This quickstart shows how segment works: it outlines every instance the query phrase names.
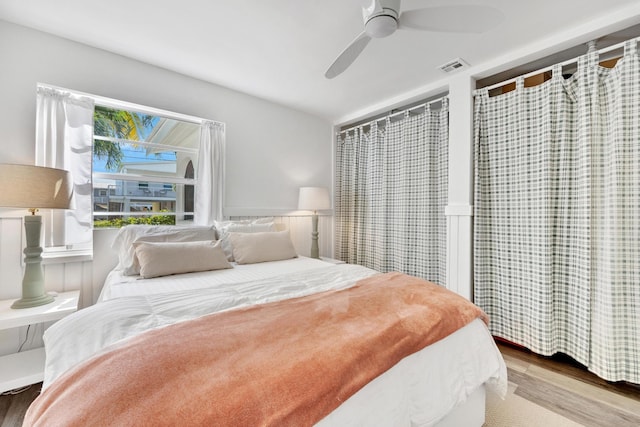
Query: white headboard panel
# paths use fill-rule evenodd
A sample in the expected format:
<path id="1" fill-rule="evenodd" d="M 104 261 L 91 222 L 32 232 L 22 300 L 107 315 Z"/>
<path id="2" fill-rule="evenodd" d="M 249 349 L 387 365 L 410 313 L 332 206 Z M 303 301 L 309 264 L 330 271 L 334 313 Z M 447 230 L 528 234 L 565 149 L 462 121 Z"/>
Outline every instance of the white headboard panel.
<path id="1" fill-rule="evenodd" d="M 298 254 L 304 256 L 310 256 L 311 241 L 312 221 L 311 215 L 295 215 L 293 216 L 273 216 L 274 220 L 279 230 L 286 229 L 290 230 L 291 239 Z M 318 220 L 319 243 L 320 255 L 326 257 L 333 257 L 333 216 L 325 215 L 319 215 Z M 230 220 L 251 219 L 256 219 L 264 216 L 231 216 Z"/>
<path id="2" fill-rule="evenodd" d="M 111 249 L 111 245 L 119 229 L 109 228 L 104 229 L 94 229 L 93 236 L 93 276 L 92 280 L 93 296 L 93 303 L 95 303 L 99 295 L 107 275 L 118 263 L 118 255 Z"/>

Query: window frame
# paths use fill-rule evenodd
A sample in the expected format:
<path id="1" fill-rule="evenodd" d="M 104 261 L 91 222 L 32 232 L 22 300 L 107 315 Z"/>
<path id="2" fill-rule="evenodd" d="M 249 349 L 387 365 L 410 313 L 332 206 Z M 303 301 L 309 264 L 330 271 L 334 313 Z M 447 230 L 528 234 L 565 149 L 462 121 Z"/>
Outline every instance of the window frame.
<path id="1" fill-rule="evenodd" d="M 37 82 L 35 87 L 55 90 L 65 92 L 74 96 L 88 98 L 94 102 L 94 107 L 99 106 L 114 109 L 127 110 L 169 119 L 195 124 L 202 127 L 203 124 L 209 122 L 218 123 L 226 127 L 225 123 L 213 120 L 157 108 L 142 105 L 130 102 L 102 96 L 41 82 Z M 55 264 L 59 263 L 93 261 L 93 247 L 85 247 L 55 246 L 53 247 L 43 247 L 42 260 L 43 264 Z M 93 179 L 94 176 L 92 171 L 92 200 L 94 192 Z M 92 221 L 92 228 L 95 233 L 95 229 Z M 195 181 L 191 184 L 195 189 Z M 93 159 L 90 167 L 93 169 Z"/>
<path id="2" fill-rule="evenodd" d="M 96 179 L 105 179 L 126 182 L 137 182 L 140 189 L 149 187 L 149 183 L 159 183 L 166 189 L 167 184 L 176 185 L 197 187 L 197 175 L 193 178 L 181 178 L 179 173 L 174 177 L 130 173 L 98 172 L 92 170 L 92 195 L 96 188 L 94 184 Z M 206 120 L 186 115 L 111 99 L 105 102 L 101 99 L 95 98 L 95 106 L 117 110 L 134 112 L 196 125 L 201 126 Z M 121 144 L 134 144 L 139 147 L 148 148 L 166 147 L 172 151 L 183 153 L 191 156 L 189 162 L 198 161 L 199 148 L 182 147 L 124 139 L 98 135 L 93 133 L 94 140 L 99 140 Z M 148 216 L 149 212 L 95 211 L 95 203 L 91 203 L 94 208 L 92 213 L 93 223 L 95 225 L 95 218 L 102 216 L 125 217 Z M 194 212 L 185 212 L 183 206 L 178 206 L 176 198 L 176 204 L 174 212 L 162 212 L 161 215 L 174 216 L 176 225 L 180 222 L 192 223 L 195 212 L 195 205 Z M 100 229 L 112 227 L 96 227 Z M 93 156 L 92 158 L 92 168 L 93 170 Z M 183 220 L 177 220 L 180 216 Z"/>

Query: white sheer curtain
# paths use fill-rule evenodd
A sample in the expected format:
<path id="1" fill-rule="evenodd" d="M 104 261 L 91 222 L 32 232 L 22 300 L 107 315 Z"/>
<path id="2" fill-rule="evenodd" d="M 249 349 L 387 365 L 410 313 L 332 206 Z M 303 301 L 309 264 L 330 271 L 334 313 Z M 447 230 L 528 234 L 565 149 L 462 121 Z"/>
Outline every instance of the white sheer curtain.
<path id="1" fill-rule="evenodd" d="M 92 240 L 92 156 L 94 103 L 92 99 L 77 96 L 60 90 L 38 86 L 37 91 L 36 152 L 35 165 L 69 170 L 73 178 L 74 203 L 75 209 L 62 211 L 50 211 L 43 214 L 43 220 L 45 232 L 44 247 L 90 244 Z M 89 249 L 91 245 L 83 245 Z"/>
<path id="2" fill-rule="evenodd" d="M 196 178 L 194 223 L 201 225 L 212 225 L 215 220 L 223 220 L 225 161 L 225 124 L 207 121 L 202 124 L 201 131 L 200 144 Z"/>

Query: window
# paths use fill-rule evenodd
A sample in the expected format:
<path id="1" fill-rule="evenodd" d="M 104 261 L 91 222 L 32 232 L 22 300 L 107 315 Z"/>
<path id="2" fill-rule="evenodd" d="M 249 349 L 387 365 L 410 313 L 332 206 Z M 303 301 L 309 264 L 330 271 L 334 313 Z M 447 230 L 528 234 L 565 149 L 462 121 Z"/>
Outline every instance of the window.
<path id="1" fill-rule="evenodd" d="M 94 117 L 93 176 L 94 197 L 93 204 L 94 227 L 117 227 L 127 224 L 174 224 L 193 221 L 193 191 L 197 178 L 193 176 L 193 164 L 197 164 L 200 135 L 200 125 L 198 120 L 189 121 L 176 118 L 145 113 L 112 105 L 104 106 L 96 102 Z"/>
<path id="2" fill-rule="evenodd" d="M 69 170 L 74 177 L 75 195 L 75 210 L 43 210 L 43 257 L 68 260 L 69 256 L 82 260 L 91 255 L 93 248 L 93 227 L 116 227 L 131 223 L 156 224 L 173 224 L 194 221 L 194 193 L 198 193 L 198 174 L 193 172 L 200 166 L 201 184 L 215 180 L 214 187 L 205 189 L 197 216 L 200 222 L 209 223 L 223 214 L 225 123 L 212 121 L 38 83 L 37 89 L 35 165 Z M 212 151 L 198 160 L 201 139 L 212 144 Z M 85 183 L 92 182 L 92 191 L 86 191 Z"/>

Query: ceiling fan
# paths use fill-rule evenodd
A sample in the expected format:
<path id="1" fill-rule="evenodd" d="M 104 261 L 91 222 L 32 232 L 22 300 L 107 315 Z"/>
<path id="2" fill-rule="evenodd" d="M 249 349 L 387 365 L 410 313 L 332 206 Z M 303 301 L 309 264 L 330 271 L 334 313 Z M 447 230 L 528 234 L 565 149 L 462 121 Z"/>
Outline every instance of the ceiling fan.
<path id="1" fill-rule="evenodd" d="M 372 38 L 382 38 L 391 35 L 398 29 L 414 29 L 426 31 L 443 32 L 481 33 L 495 26 L 503 20 L 504 16 L 498 9 L 489 6 L 469 5 L 439 6 L 409 10 L 401 12 L 400 7 L 401 0 L 363 0 L 362 10 L 364 23 L 364 29 L 337 58 L 325 73 L 326 78 L 331 79 L 345 71 L 363 51 Z"/>

